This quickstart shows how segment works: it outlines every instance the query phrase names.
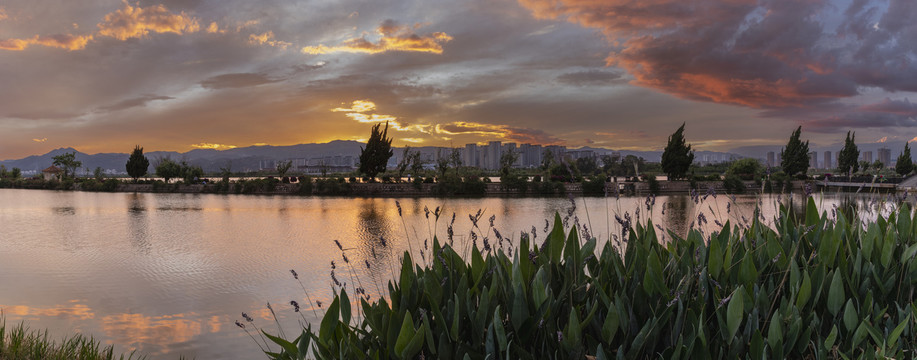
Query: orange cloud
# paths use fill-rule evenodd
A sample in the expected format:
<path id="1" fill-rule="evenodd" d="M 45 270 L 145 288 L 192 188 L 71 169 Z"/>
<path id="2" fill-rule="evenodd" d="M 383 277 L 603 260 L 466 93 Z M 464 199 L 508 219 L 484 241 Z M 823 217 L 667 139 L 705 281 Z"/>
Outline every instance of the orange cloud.
<path id="1" fill-rule="evenodd" d="M 274 35 L 272 31 L 268 31 L 259 35 L 253 34 L 249 35 L 249 42 L 253 44 L 268 45 L 274 47 L 278 47 L 284 49 L 293 44 L 292 43 L 276 40 L 274 39 Z"/>
<path id="2" fill-rule="evenodd" d="M 106 15 L 103 22 L 98 24 L 99 34 L 123 41 L 132 38 L 140 38 L 152 32 L 157 33 L 171 33 L 180 34 L 197 32 L 200 28 L 198 19 L 188 16 L 184 12 L 177 14 L 172 13 L 163 4 L 147 7 L 133 6 L 126 2 L 124 8 Z"/>
<path id="3" fill-rule="evenodd" d="M 352 102 L 351 108 L 336 108 L 331 110 L 334 112 L 354 112 L 361 113 L 370 111 L 375 110 L 376 106 L 373 102 L 364 100 L 356 100 Z"/>
<path id="4" fill-rule="evenodd" d="M 2 7 L 0 7 L 0 20 L 4 20 L 8 18 L 8 16 L 5 9 Z"/>
<path id="5" fill-rule="evenodd" d="M 37 35 L 28 39 L 14 39 L 0 40 L 0 49 L 4 50 L 21 51 L 32 45 L 39 45 L 70 50 L 81 50 L 93 39 L 92 35 L 85 36 L 68 34 L 55 34 L 57 35 L 43 36 Z"/>
<path id="6" fill-rule="evenodd" d="M 201 142 L 203 143 L 193 144 L 189 145 L 194 148 L 201 149 L 207 149 L 224 150 L 236 148 L 238 146 L 232 145 L 221 144 L 215 143 L 207 143 Z"/>
<path id="7" fill-rule="evenodd" d="M 436 32 L 421 36 L 416 34 L 413 27 L 406 25 L 399 25 L 393 21 L 387 20 L 376 29 L 379 39 L 375 43 L 367 39 L 365 35 L 358 38 L 347 39 L 341 45 L 333 46 L 328 46 L 321 44 L 317 46 L 309 46 L 302 48 L 302 52 L 308 54 L 326 54 L 336 52 L 363 53 L 374 54 L 390 51 L 425 52 L 439 54 L 443 52 L 442 44 L 450 41 L 454 38 L 443 32 Z"/>
<path id="8" fill-rule="evenodd" d="M 488 124 L 459 121 L 446 124 L 441 124 L 434 127 L 435 134 L 456 135 L 476 135 L 533 144 L 559 144 L 565 141 L 548 134 L 541 130 L 514 127 L 506 125 Z"/>
<path id="9" fill-rule="evenodd" d="M 207 28 L 206 31 L 209 33 L 224 33 L 225 31 L 226 30 L 221 30 L 216 22 L 211 22 Z"/>
<path id="10" fill-rule="evenodd" d="M 84 320 L 93 319 L 95 315 L 91 308 L 83 304 L 79 304 L 77 300 L 71 300 L 68 305 L 58 305 L 48 308 L 44 308 L 32 307 L 24 305 L 4 306 L 0 305 L 0 309 L 2 309 L 4 313 L 22 317 L 29 317 L 33 316 L 44 317 L 53 317 L 67 319 L 75 319 Z"/>
<path id="11" fill-rule="evenodd" d="M 42 138 L 40 139 L 36 138 L 31 139 L 36 142 L 40 142 L 39 143 L 47 141 L 47 138 Z"/>

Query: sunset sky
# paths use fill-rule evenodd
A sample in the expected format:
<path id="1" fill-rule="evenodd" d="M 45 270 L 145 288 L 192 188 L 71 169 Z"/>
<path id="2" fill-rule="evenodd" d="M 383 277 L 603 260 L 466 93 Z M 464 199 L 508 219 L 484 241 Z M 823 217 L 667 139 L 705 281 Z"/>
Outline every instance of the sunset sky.
<path id="1" fill-rule="evenodd" d="M 662 149 L 666 138 L 684 121 L 687 138 L 697 149 L 724 151 L 740 146 L 784 143 L 796 126 L 803 125 L 803 137 L 823 146 L 841 141 L 848 130 L 856 130 L 858 143 L 917 138 L 917 104 L 912 103 L 917 86 L 917 0 L 455 0 L 400 1 L 170 0 L 136 1 L 100 0 L 16 0 L 0 2 L 0 159 L 12 159 L 69 146 L 88 153 L 130 151 L 136 143 L 148 149 L 185 151 L 200 147 L 226 148 L 264 144 L 281 145 L 367 138 L 371 122 L 390 121 L 395 144 L 453 146 L 493 140 L 643 150 Z"/>

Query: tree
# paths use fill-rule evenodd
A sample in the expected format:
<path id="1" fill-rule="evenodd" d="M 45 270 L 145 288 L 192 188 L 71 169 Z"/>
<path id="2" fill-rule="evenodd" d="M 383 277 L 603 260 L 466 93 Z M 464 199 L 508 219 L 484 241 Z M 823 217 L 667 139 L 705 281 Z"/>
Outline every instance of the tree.
<path id="1" fill-rule="evenodd" d="M 450 157 L 450 161 L 453 167 L 458 171 L 459 168 L 463 165 L 460 151 L 459 150 L 454 148 L 451 153 Z"/>
<path id="2" fill-rule="evenodd" d="M 899 156 L 896 163 L 895 170 L 899 175 L 904 176 L 909 175 L 914 169 L 914 165 L 912 160 L 909 146 L 909 142 L 906 142 L 903 152 Z"/>
<path id="3" fill-rule="evenodd" d="M 683 134 L 685 122 L 668 138 L 668 143 L 664 150 L 661 161 L 662 169 L 670 180 L 684 178 L 694 159 L 694 154 L 691 150 L 691 146 L 687 145 Z"/>
<path id="4" fill-rule="evenodd" d="M 17 179 L 21 177 L 21 169 L 19 168 L 15 167 L 11 169 L 10 175 L 14 180 Z"/>
<path id="5" fill-rule="evenodd" d="M 286 173 L 291 169 L 292 165 L 292 160 L 287 160 L 289 161 L 281 162 L 277 163 L 276 168 L 276 169 L 278 173 L 281 178 L 286 176 Z"/>
<path id="6" fill-rule="evenodd" d="M 727 175 L 736 175 L 742 180 L 755 180 L 762 172 L 762 166 L 758 160 L 751 158 L 745 158 L 733 162 L 727 171 Z"/>
<path id="7" fill-rule="evenodd" d="M 596 157 L 586 157 L 578 158 L 575 162 L 576 167 L 578 168 L 582 175 L 595 175 L 599 170 L 599 168 Z"/>
<path id="8" fill-rule="evenodd" d="M 437 153 L 436 166 L 436 170 L 439 174 L 440 179 L 441 178 L 445 177 L 447 171 L 448 171 L 450 164 L 450 157 L 443 153 L 442 149 L 438 149 Z"/>
<path id="9" fill-rule="evenodd" d="M 781 167 L 785 174 L 792 176 L 801 173 L 805 173 L 809 166 L 809 143 L 807 140 L 804 144 L 800 139 L 801 127 L 800 125 L 792 134 L 785 148 L 781 150 Z"/>
<path id="10" fill-rule="evenodd" d="M 370 138 L 368 140 L 365 148 L 361 147 L 360 162 L 359 171 L 370 178 L 374 178 L 378 174 L 385 171 L 388 161 L 393 154 L 391 147 L 392 138 L 387 137 L 388 122 L 386 122 L 384 130 L 380 131 L 380 124 L 373 125 Z"/>
<path id="11" fill-rule="evenodd" d="M 855 133 L 852 134 L 848 131 L 844 146 L 838 156 L 838 167 L 841 172 L 849 175 L 857 172 L 859 168 L 858 160 L 859 156 L 859 152 L 855 143 Z"/>
<path id="12" fill-rule="evenodd" d="M 126 168 L 128 175 L 132 177 L 135 183 L 138 178 L 146 175 L 149 167 L 149 161 L 143 154 L 143 148 L 137 145 L 131 154 L 126 164 Z"/>
<path id="13" fill-rule="evenodd" d="M 60 167 L 63 171 L 63 178 L 75 176 L 76 169 L 82 166 L 82 162 L 75 160 L 75 152 L 69 152 L 53 157 L 53 165 Z"/>
<path id="14" fill-rule="evenodd" d="M 875 160 L 871 165 L 873 169 L 877 170 L 875 171 L 881 171 L 883 168 L 884 170 L 884 163 L 878 160 Z"/>
<path id="15" fill-rule="evenodd" d="M 420 178 L 423 170 L 423 162 L 421 158 L 421 154 L 420 151 L 414 151 L 411 157 L 411 163 L 410 161 L 412 174 L 415 178 Z"/>
<path id="16" fill-rule="evenodd" d="M 412 158 L 412 151 L 410 146 L 405 146 L 403 150 L 402 156 L 397 166 L 398 177 L 398 181 L 400 181 L 409 166 L 410 166 Z"/>
<path id="17" fill-rule="evenodd" d="M 164 158 L 159 161 L 155 168 L 157 176 L 162 177 L 166 183 L 169 183 L 170 179 L 176 178 L 182 176 L 182 167 L 177 163 L 173 161 L 169 158 Z"/>
<path id="18" fill-rule="evenodd" d="M 190 184 L 198 182 L 203 175 L 203 171 L 201 167 L 188 164 L 186 161 L 182 161 L 181 164 L 180 176 L 181 176 L 186 184 Z"/>
<path id="19" fill-rule="evenodd" d="M 516 151 L 510 150 L 505 152 L 501 155 L 500 164 L 500 171 L 503 176 L 508 175 L 511 169 L 518 159 L 519 155 Z"/>

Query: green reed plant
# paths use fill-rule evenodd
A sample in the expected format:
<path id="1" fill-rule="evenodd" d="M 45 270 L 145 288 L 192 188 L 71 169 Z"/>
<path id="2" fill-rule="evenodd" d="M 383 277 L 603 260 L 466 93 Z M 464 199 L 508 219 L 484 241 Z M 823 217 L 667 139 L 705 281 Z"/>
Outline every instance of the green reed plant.
<path id="1" fill-rule="evenodd" d="M 553 228 L 540 245 L 522 234 L 516 251 L 496 247 L 484 252 L 474 245 L 465 258 L 434 238 L 430 264 L 420 267 L 405 253 L 399 278 L 388 284 L 389 296 L 370 303 L 363 297 L 355 305 L 342 288 L 327 309 L 318 329 L 304 328 L 298 338 L 289 340 L 264 334 L 283 350 L 266 354 L 272 359 L 412 358 L 473 359 L 602 359 L 849 358 L 914 358 L 917 347 L 917 259 L 917 221 L 906 203 L 868 223 L 845 211 L 820 212 L 811 197 L 800 212 L 782 206 L 773 224 L 765 224 L 760 216 L 753 216 L 745 226 L 726 223 L 706 236 L 700 230 L 690 230 L 685 238 L 667 230 L 669 241 L 662 244 L 650 219 L 629 229 L 619 248 L 611 240 L 599 248 L 595 238 L 581 239 L 575 229 L 566 232 L 560 216 L 555 215 Z M 363 319 L 352 322 L 352 305 L 363 309 Z"/>
<path id="2" fill-rule="evenodd" d="M 35 359 L 40 360 L 71 360 L 75 359 L 88 360 L 134 359 L 136 354 L 118 355 L 114 354 L 113 346 L 102 347 L 99 341 L 79 334 L 56 341 L 52 340 L 47 331 L 31 330 L 22 323 L 8 328 L 4 318 L 0 315 L 0 360 L 14 359 L 19 360 Z M 138 356 L 142 360 L 145 356 Z"/>

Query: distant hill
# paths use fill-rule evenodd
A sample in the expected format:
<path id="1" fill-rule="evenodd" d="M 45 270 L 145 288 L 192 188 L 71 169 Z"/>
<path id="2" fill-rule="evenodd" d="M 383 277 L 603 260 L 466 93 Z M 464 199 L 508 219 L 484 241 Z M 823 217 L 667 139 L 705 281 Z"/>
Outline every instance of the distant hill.
<path id="1" fill-rule="evenodd" d="M 358 157 L 363 143 L 349 140 L 336 140 L 326 143 L 303 144 L 284 146 L 252 146 L 225 150 L 197 149 L 185 152 L 165 151 L 153 151 L 145 153 L 151 164 L 149 172 L 154 173 L 153 167 L 161 158 L 169 158 L 176 161 L 186 161 L 193 165 L 201 166 L 205 172 L 212 173 L 219 172 L 221 168 L 229 166 L 236 172 L 256 171 L 260 169 L 262 161 L 281 161 L 289 159 L 310 159 L 331 156 L 349 156 Z M 99 167 L 110 173 L 122 174 L 126 172 L 125 165 L 129 157 L 129 153 L 109 153 L 87 154 L 72 148 L 59 148 L 42 155 L 34 155 L 21 159 L 0 161 L 8 169 L 19 168 L 27 174 L 41 171 L 52 164 L 54 156 L 70 152 L 76 152 L 76 160 L 82 162 L 82 168 L 91 170 Z M 662 151 L 635 151 L 585 147 L 571 150 L 592 150 L 597 152 L 600 156 L 617 152 L 624 156 L 631 155 L 641 157 L 650 162 L 661 162 Z M 696 151 L 696 161 L 721 161 L 737 157 L 738 154 L 703 151 Z M 412 148 L 421 152 L 425 160 L 432 161 L 439 147 L 425 146 Z M 404 148 L 393 148 L 394 157 L 390 160 L 390 165 L 396 164 L 401 157 Z"/>

